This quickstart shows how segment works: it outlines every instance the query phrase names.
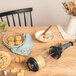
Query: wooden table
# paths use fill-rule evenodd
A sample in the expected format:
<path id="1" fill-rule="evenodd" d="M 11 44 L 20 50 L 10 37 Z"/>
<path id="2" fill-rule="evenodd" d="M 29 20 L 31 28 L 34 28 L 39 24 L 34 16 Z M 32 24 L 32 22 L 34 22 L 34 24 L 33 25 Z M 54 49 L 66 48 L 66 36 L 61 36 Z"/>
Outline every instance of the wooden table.
<path id="1" fill-rule="evenodd" d="M 46 66 L 47 67 L 45 67 L 42 69 L 41 69 L 37 72 L 28 71 L 27 66 L 26 68 L 24 64 L 16 63 L 15 62 L 15 57 L 20 56 L 18 55 L 13 53 L 6 47 L 1 43 L 1 39 L 0 40 L 0 50 L 6 51 L 8 53 L 12 56 L 12 61 L 10 65 L 7 69 L 9 69 L 9 70 L 13 68 L 13 67 L 17 67 L 19 69 L 24 69 L 25 71 L 25 76 L 76 76 L 76 44 L 73 44 L 75 45 L 69 48 L 63 52 L 61 57 L 59 58 L 61 59 L 56 60 L 51 57 L 52 58 L 48 59 Z M 26 34 L 28 33 L 32 36 L 33 40 L 33 48 L 31 52 L 27 58 L 26 56 L 26 61 L 30 56 L 34 56 L 48 49 L 50 46 L 55 45 L 56 45 L 61 42 L 63 44 L 68 42 L 69 41 L 71 40 L 64 40 L 61 35 L 57 27 L 51 27 L 50 29 L 54 34 L 54 38 L 51 42 L 47 43 L 43 43 L 36 40 L 35 36 L 34 36 L 36 32 L 42 30 L 46 29 L 46 27 L 8 27 L 7 30 L 10 31 L 14 31 L 20 33 L 26 33 Z M 10 74 L 7 76 L 16 76 L 16 74 L 12 75 L 14 74 Z M 1 73 L 0 71 L 0 76 L 5 76 L 1 74 Z M 0 39 L 2 36 L 0 33 Z M 74 41 L 73 39 L 72 41 Z"/>

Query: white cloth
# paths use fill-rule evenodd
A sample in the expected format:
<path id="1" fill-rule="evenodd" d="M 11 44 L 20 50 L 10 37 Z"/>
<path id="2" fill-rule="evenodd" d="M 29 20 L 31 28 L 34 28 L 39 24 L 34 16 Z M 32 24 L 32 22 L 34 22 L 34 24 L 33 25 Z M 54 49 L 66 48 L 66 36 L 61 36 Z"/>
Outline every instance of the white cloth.
<path id="1" fill-rule="evenodd" d="M 65 32 L 64 31 L 62 27 L 63 26 L 57 25 L 58 28 L 60 32 L 64 39 L 76 39 L 76 35 L 72 35 Z"/>

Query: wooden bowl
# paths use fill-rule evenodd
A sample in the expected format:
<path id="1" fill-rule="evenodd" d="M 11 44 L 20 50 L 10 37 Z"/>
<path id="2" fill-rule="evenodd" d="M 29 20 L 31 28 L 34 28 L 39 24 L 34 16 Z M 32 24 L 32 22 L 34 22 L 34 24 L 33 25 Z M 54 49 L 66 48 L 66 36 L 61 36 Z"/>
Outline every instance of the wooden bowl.
<path id="1" fill-rule="evenodd" d="M 24 36 L 22 34 L 13 32 L 7 32 L 3 37 L 3 41 L 6 46 L 11 47 L 18 47 L 22 45 L 24 42 Z M 8 37 L 14 36 L 12 37 L 18 36 L 16 35 L 21 36 L 22 40 L 21 39 L 22 43 L 22 44 L 18 45 L 13 45 L 15 46 L 8 45 Z"/>

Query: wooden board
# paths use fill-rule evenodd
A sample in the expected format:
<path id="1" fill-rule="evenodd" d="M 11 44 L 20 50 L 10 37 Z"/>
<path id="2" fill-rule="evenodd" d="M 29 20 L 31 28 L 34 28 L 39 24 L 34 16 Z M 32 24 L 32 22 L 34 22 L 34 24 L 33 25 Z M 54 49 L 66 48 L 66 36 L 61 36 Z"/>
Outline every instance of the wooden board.
<path id="1" fill-rule="evenodd" d="M 15 57 L 19 57 L 19 55 L 12 53 L 8 48 L 3 45 L 1 41 L 2 37 L 2 34 L 0 34 L 0 50 L 4 51 L 8 53 L 12 56 L 12 60 L 11 64 L 7 69 L 9 70 L 13 68 L 13 67 L 17 67 L 19 72 L 20 69 L 24 69 L 25 71 L 25 76 L 76 76 L 76 44 L 75 42 L 74 46 L 72 46 L 63 52 L 63 53 L 60 59 L 56 60 L 52 58 L 52 57 L 48 59 L 46 63 L 46 68 L 45 66 L 42 70 L 41 68 L 38 72 L 33 72 L 28 70 L 26 66 L 26 65 L 18 63 L 15 63 Z M 37 39 L 36 41 L 35 34 L 36 32 L 42 30 L 44 30 L 48 27 L 42 27 L 38 26 L 40 27 L 9 27 L 8 26 L 7 31 L 12 31 L 20 33 L 26 33 L 26 34 L 28 33 L 32 36 L 34 45 L 33 44 L 33 48 L 31 52 L 28 57 L 25 57 L 26 59 L 25 63 L 30 56 L 34 56 L 41 53 L 42 52 L 46 50 L 51 46 L 54 45 L 58 45 L 56 44 L 61 43 L 63 44 L 68 42 L 69 41 L 75 41 L 73 40 L 67 40 L 69 39 L 64 40 L 61 35 L 57 27 L 51 27 L 50 29 L 53 33 L 54 34 L 54 38 L 51 42 L 47 43 L 43 43 L 38 41 Z M 10 73 L 8 76 L 16 76 L 16 74 L 14 74 L 14 75 Z M 0 72 L 0 76 L 4 76 L 3 74 L 1 75 L 2 72 Z"/>

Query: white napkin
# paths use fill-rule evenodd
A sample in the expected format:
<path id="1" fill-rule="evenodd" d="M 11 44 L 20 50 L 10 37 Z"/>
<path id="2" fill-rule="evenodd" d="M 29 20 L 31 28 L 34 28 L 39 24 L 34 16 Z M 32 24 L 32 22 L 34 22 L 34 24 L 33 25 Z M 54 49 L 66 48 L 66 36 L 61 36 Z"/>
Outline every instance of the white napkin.
<path id="1" fill-rule="evenodd" d="M 57 25 L 58 28 L 60 32 L 64 39 L 76 39 L 76 35 L 72 35 L 65 32 L 64 31 L 62 27 L 63 26 Z"/>

